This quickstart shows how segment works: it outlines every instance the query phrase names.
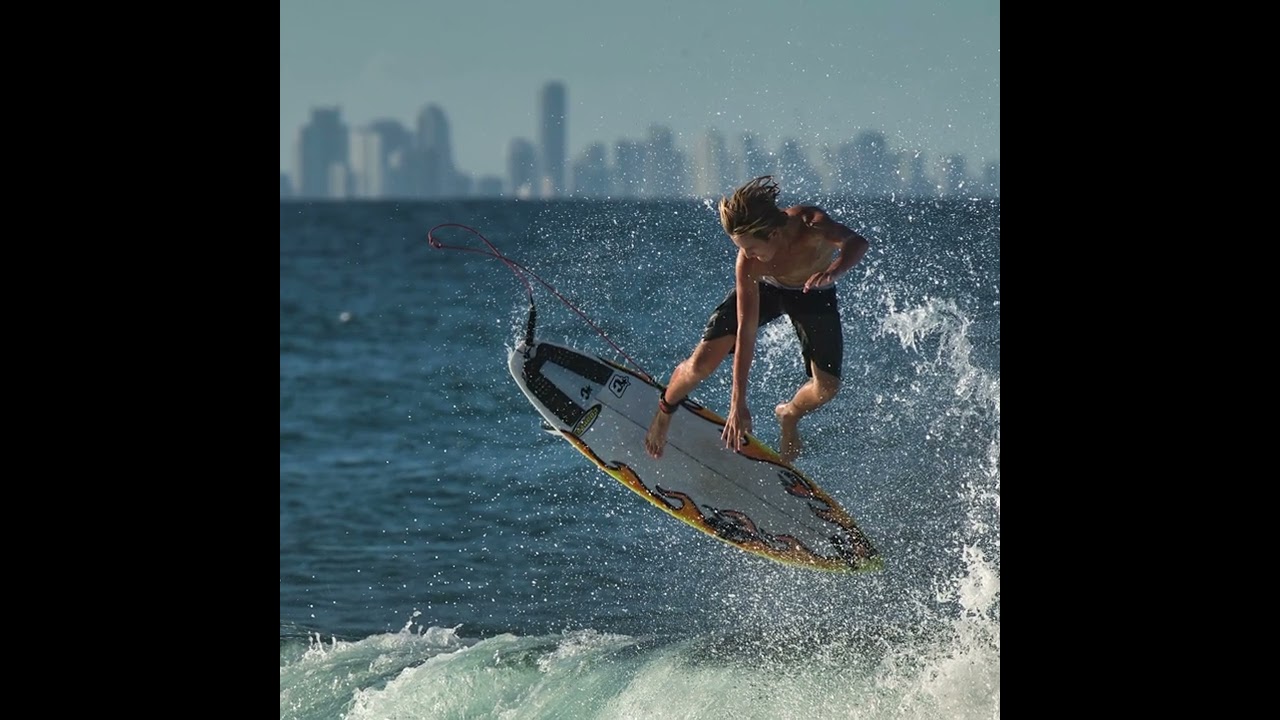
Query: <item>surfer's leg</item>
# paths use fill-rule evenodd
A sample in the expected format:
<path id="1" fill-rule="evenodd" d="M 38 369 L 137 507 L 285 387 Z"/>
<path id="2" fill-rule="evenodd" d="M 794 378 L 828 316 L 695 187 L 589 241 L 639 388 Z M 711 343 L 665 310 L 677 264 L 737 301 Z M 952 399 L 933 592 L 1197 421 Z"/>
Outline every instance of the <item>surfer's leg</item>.
<path id="1" fill-rule="evenodd" d="M 713 312 L 706 325 L 701 341 L 690 356 L 674 370 L 664 394 L 667 410 L 672 410 L 703 381 L 715 371 L 735 347 L 737 331 L 737 305 L 736 290 L 731 290 Z M 671 413 L 664 412 L 661 402 L 645 438 L 646 451 L 655 458 L 661 457 L 671 419 Z M 759 326 L 763 326 L 781 315 L 782 309 L 776 288 L 761 283 Z"/>
<path id="2" fill-rule="evenodd" d="M 733 348 L 736 339 L 734 334 L 701 341 L 690 356 L 675 368 L 663 394 L 667 402 L 674 406 L 690 395 L 698 385 L 715 371 Z M 672 416 L 660 407 L 655 414 L 645 438 L 646 451 L 654 458 L 661 457 Z"/>
<path id="3" fill-rule="evenodd" d="M 802 443 L 798 430 L 799 419 L 831 400 L 839 390 L 843 355 L 843 332 L 836 304 L 835 290 L 831 289 L 811 292 L 809 297 L 798 299 L 792 308 L 791 319 L 801 345 L 805 369 L 810 379 L 799 388 L 791 401 L 777 406 L 775 410 L 780 429 L 779 455 L 787 462 L 791 462 L 800 454 Z"/>
<path id="4" fill-rule="evenodd" d="M 798 456 L 803 446 L 798 430 L 798 424 L 801 418 L 829 401 L 838 393 L 840 378 L 817 368 L 815 363 L 810 363 L 812 377 L 798 389 L 791 401 L 776 406 L 775 411 L 779 423 L 780 433 L 779 453 L 783 460 L 790 463 Z"/>

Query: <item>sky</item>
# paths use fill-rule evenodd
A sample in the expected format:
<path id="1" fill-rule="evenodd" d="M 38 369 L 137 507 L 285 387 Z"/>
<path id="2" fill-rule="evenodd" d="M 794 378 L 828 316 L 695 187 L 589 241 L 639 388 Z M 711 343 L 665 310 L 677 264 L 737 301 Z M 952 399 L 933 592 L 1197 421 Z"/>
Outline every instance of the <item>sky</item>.
<path id="1" fill-rule="evenodd" d="M 455 167 L 474 176 L 505 174 L 508 143 L 517 136 L 536 143 L 538 94 L 552 80 L 566 84 L 569 159 L 591 143 L 644 138 L 653 123 L 669 126 L 686 153 L 709 127 L 718 129 L 734 148 L 741 133 L 752 131 L 775 153 L 784 140 L 795 139 L 818 161 L 817 148 L 847 142 L 864 130 L 884 131 L 891 149 L 922 151 L 931 162 L 955 152 L 966 156 L 971 169 L 999 159 L 1000 115 L 999 0 L 408 0 L 281 0 L 281 172 L 293 173 L 295 140 L 313 108 L 339 106 L 344 123 L 354 128 L 381 118 L 397 119 L 412 129 L 423 106 L 437 104 L 444 110 L 452 135 Z"/>

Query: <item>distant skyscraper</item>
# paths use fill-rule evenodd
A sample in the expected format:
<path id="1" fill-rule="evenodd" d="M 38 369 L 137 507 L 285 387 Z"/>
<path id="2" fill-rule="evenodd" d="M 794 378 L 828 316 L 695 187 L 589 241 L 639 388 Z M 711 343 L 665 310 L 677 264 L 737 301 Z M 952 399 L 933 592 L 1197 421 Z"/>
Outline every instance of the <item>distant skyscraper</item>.
<path id="1" fill-rule="evenodd" d="M 508 171 L 509 193 L 511 197 L 526 198 L 534 197 L 538 175 L 538 154 L 536 149 L 530 141 L 523 138 L 513 138 L 509 145 L 507 163 Z"/>
<path id="2" fill-rule="evenodd" d="M 839 144 L 835 151 L 834 174 L 831 187 L 833 194 L 844 196 L 857 196 L 863 194 L 862 182 L 858 175 L 858 167 L 856 145 L 851 142 L 844 142 Z"/>
<path id="3" fill-rule="evenodd" d="M 563 83 L 554 81 L 544 85 L 541 92 L 539 105 L 540 155 L 541 197 L 556 197 L 564 194 L 567 188 L 565 181 L 565 171 L 567 148 L 566 90 Z"/>
<path id="4" fill-rule="evenodd" d="M 386 163 L 387 181 L 387 197 L 405 199 L 418 197 L 414 174 L 417 167 L 416 156 L 412 147 L 408 146 L 392 151 L 387 157 Z"/>
<path id="5" fill-rule="evenodd" d="M 685 156 L 676 146 L 673 133 L 668 127 L 657 124 L 649 126 L 641 196 L 648 198 L 682 198 L 689 196 L 689 186 Z"/>
<path id="6" fill-rule="evenodd" d="M 294 193 L 293 192 L 292 184 L 287 173 L 282 172 L 280 175 L 280 196 L 282 199 L 292 197 Z"/>
<path id="7" fill-rule="evenodd" d="M 413 170 L 417 195 L 428 198 L 452 197 L 458 194 L 458 178 L 453 162 L 449 127 L 443 109 L 434 104 L 428 104 L 419 112 L 414 157 L 416 161 Z"/>
<path id="8" fill-rule="evenodd" d="M 910 178 L 915 176 L 910 155 L 891 150 L 884 133 L 876 129 L 860 132 L 853 141 L 840 144 L 833 155 L 833 177 L 830 190 L 835 194 L 859 197 L 887 197 L 900 192 L 913 193 L 909 186 Z"/>
<path id="9" fill-rule="evenodd" d="M 983 175 L 984 185 L 984 193 L 993 197 L 999 197 L 1000 191 L 1000 165 L 998 161 L 995 161 L 987 163 L 984 167 Z"/>
<path id="10" fill-rule="evenodd" d="M 340 108 L 336 107 L 312 108 L 310 121 L 300 129 L 295 156 L 296 166 L 297 196 L 304 198 L 334 198 L 335 182 L 345 192 L 345 183 L 337 177 L 338 168 L 345 174 L 348 158 L 348 132 L 340 117 Z"/>
<path id="11" fill-rule="evenodd" d="M 611 190 L 605 145 L 597 141 L 585 148 L 576 159 L 572 167 L 572 177 L 573 195 L 581 197 L 606 197 L 610 195 Z"/>
<path id="12" fill-rule="evenodd" d="M 708 128 L 698 140 L 694 152 L 693 170 L 694 182 L 693 192 L 695 196 L 716 200 L 723 196 L 730 194 L 739 181 L 735 167 L 723 137 L 716 128 Z"/>
<path id="13" fill-rule="evenodd" d="M 796 140 L 788 139 L 783 142 L 779 152 L 777 173 L 779 183 L 788 194 L 798 199 L 807 199 L 822 192 L 821 178 Z"/>
<path id="14" fill-rule="evenodd" d="M 896 190 L 895 176 L 885 135 L 879 131 L 863 131 L 855 140 L 852 148 L 853 180 L 852 187 L 844 189 L 857 196 L 872 197 L 884 197 Z"/>
<path id="15" fill-rule="evenodd" d="M 749 132 L 742 134 L 742 141 L 744 169 L 743 175 L 734 183 L 735 187 L 747 180 L 774 172 L 773 159 L 768 151 L 763 147 L 755 134 Z"/>
<path id="16" fill-rule="evenodd" d="M 936 185 L 927 173 L 925 157 L 922 152 L 916 151 L 910 153 L 906 192 L 907 196 L 917 198 L 935 197 L 938 193 Z"/>
<path id="17" fill-rule="evenodd" d="M 368 199 L 384 197 L 385 191 L 385 183 L 386 173 L 380 135 L 368 128 L 358 128 L 350 133 L 349 161 L 351 176 L 351 197 Z"/>
<path id="18" fill-rule="evenodd" d="M 480 197 L 495 198 L 502 196 L 503 186 L 503 182 L 502 177 L 489 175 L 479 177 L 476 186 L 476 190 L 475 194 Z"/>
<path id="19" fill-rule="evenodd" d="M 413 148 L 413 135 L 400 121 L 393 119 L 379 119 L 369 124 L 368 129 L 378 135 L 383 175 L 381 197 L 400 198 L 408 198 L 414 195 L 409 159 Z"/>
<path id="20" fill-rule="evenodd" d="M 615 142 L 615 166 L 613 174 L 613 190 L 618 197 L 629 198 L 641 197 L 645 167 L 645 148 L 642 142 L 622 139 Z"/>
<path id="21" fill-rule="evenodd" d="M 350 169 L 344 164 L 335 163 L 329 166 L 329 174 L 327 188 L 325 196 L 334 199 L 347 199 L 352 197 Z"/>
<path id="22" fill-rule="evenodd" d="M 964 194 L 975 194 L 974 189 L 968 185 L 967 168 L 966 158 L 958 153 L 944 157 L 942 163 L 942 195 L 947 196 L 956 196 Z"/>

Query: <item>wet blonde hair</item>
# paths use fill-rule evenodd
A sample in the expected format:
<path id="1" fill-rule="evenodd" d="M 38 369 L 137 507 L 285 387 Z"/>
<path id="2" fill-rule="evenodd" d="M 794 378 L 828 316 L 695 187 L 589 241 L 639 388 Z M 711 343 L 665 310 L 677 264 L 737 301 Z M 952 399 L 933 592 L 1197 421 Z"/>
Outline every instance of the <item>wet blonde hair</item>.
<path id="1" fill-rule="evenodd" d="M 724 229 L 730 236 L 745 234 L 750 234 L 763 238 L 774 229 L 783 226 L 787 220 L 786 214 L 777 207 L 776 199 L 781 191 L 771 175 L 763 175 L 739 187 L 729 198 L 721 198 L 719 205 L 720 218 Z"/>

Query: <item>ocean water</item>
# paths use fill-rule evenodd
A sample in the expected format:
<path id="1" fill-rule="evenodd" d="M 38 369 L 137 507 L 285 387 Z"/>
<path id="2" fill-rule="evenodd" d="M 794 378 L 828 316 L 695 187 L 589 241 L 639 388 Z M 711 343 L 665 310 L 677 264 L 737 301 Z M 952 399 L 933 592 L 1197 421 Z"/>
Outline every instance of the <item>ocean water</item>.
<path id="1" fill-rule="evenodd" d="M 881 572 L 844 575 L 788 567 L 736 550 L 664 514 L 596 468 L 566 442 L 541 431 L 537 414 L 507 373 L 506 354 L 523 332 L 529 303 L 524 286 L 504 264 L 482 255 L 430 247 L 425 234 L 441 222 L 469 225 L 548 283 L 596 327 L 535 281 L 539 336 L 637 366 L 663 381 L 696 344 L 709 313 L 732 286 L 733 250 L 709 201 L 511 201 L 280 203 L 280 712 L 282 718 L 998 718 L 1000 714 L 1000 213 L 998 200 L 861 201 L 825 197 L 819 204 L 872 241 L 867 257 L 838 283 L 846 344 L 843 387 L 836 399 L 800 423 L 807 450 L 795 463 L 850 511 L 885 559 Z M 756 436 L 777 447 L 773 406 L 788 399 L 805 377 L 791 325 L 784 318 L 762 329 L 748 389 Z M 722 415 L 728 408 L 728 362 L 693 394 Z M 477 237 L 453 227 L 436 232 L 445 243 L 485 249 Z"/>

